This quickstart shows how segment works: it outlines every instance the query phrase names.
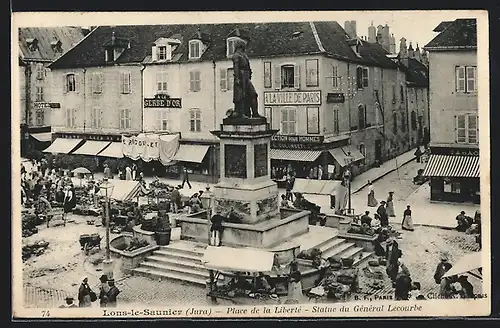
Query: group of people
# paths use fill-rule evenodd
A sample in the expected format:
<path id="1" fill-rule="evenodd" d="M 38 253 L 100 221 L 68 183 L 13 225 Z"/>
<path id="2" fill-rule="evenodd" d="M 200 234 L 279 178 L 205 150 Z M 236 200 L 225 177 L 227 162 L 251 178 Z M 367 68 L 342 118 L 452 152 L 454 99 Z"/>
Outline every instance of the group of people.
<path id="1" fill-rule="evenodd" d="M 62 305 L 61 308 L 82 307 L 91 307 L 93 302 L 99 300 L 100 307 L 116 307 L 117 303 L 117 297 L 121 292 L 115 284 L 114 279 L 108 279 L 108 275 L 103 275 L 98 279 L 100 280 L 99 293 L 98 295 L 94 292 L 90 286 L 89 287 L 88 277 L 83 278 L 78 290 L 78 307 L 73 303 L 74 297 L 66 297 L 66 304 Z"/>
<path id="2" fill-rule="evenodd" d="M 474 289 L 472 284 L 468 281 L 468 277 L 465 275 L 457 275 L 444 277 L 447 272 L 452 268 L 452 264 L 449 262 L 449 258 L 447 253 L 442 253 L 438 264 L 435 271 L 434 276 L 435 283 L 439 285 L 439 296 L 444 299 L 455 298 L 458 294 L 458 297 L 463 298 L 474 298 Z"/>

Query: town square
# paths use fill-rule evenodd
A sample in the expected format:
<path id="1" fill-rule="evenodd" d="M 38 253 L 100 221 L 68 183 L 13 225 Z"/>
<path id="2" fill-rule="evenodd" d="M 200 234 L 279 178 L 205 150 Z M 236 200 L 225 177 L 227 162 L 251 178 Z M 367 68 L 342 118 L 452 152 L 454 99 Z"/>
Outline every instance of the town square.
<path id="1" fill-rule="evenodd" d="M 264 305 L 282 317 L 301 312 L 300 304 L 314 304 L 311 313 L 335 316 L 336 309 L 328 304 L 353 304 L 356 313 L 416 311 L 428 300 L 477 299 L 489 298 L 483 275 L 484 256 L 482 224 L 490 219 L 487 213 L 481 220 L 479 126 L 489 129 L 479 116 L 478 91 L 477 19 L 458 13 L 422 25 L 422 35 L 407 39 L 399 21 L 361 19 L 259 22 L 192 24 L 25 27 L 18 28 L 18 58 L 20 138 L 19 220 L 22 262 L 22 296 L 24 308 L 100 308 L 106 316 L 119 316 L 120 307 L 134 307 L 156 316 L 155 307 L 186 306 L 189 316 L 211 316 L 212 307 L 227 306 L 223 315 L 253 315 L 237 305 Z M 172 308 L 165 316 L 181 316 Z M 356 301 L 374 303 L 356 306 Z"/>

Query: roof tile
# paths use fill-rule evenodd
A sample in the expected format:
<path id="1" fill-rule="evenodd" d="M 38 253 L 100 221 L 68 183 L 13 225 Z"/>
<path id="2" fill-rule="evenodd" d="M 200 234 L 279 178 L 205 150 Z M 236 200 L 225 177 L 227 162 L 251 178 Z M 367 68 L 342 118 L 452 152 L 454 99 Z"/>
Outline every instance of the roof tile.
<path id="1" fill-rule="evenodd" d="M 457 19 L 452 23 L 448 25 L 445 29 L 427 44 L 424 48 L 430 49 L 435 48 L 473 48 L 477 47 L 477 36 L 476 19 Z"/>

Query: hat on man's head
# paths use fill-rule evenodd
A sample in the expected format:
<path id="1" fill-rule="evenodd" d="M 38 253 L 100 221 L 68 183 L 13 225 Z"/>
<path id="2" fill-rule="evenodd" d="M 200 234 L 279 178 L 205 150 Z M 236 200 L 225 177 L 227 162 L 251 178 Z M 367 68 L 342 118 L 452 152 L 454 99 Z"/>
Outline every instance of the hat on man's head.
<path id="1" fill-rule="evenodd" d="M 465 214 L 465 211 L 461 211 L 460 214 Z"/>
<path id="2" fill-rule="evenodd" d="M 379 204 L 385 204 L 387 202 L 383 200 L 379 202 L 381 203 Z"/>
<path id="3" fill-rule="evenodd" d="M 64 299 L 67 301 L 72 301 L 75 299 L 73 297 L 69 296 L 68 296 Z"/>

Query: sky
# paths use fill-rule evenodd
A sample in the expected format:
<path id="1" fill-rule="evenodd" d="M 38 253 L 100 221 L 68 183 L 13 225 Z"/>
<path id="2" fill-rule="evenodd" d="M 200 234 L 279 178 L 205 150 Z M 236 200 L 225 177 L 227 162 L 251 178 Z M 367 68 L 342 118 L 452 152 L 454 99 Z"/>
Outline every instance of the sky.
<path id="1" fill-rule="evenodd" d="M 356 20 L 358 36 L 368 36 L 368 28 L 373 20 L 374 26 L 389 24 L 390 32 L 394 34 L 396 41 L 396 48 L 399 49 L 399 40 L 403 37 L 416 48 L 417 43 L 421 48 L 438 34 L 432 31 L 441 22 L 461 18 L 474 17 L 480 15 L 478 11 L 457 10 L 453 11 L 435 10 L 433 11 L 305 11 L 251 12 L 213 12 L 157 13 L 104 13 L 100 12 L 94 13 L 34 13 L 14 13 L 14 22 L 18 26 L 34 26 L 41 27 L 69 25 L 74 26 L 121 25 L 161 24 L 170 23 L 174 24 L 195 23 L 251 22 L 302 21 L 319 21 L 336 20 L 343 28 L 345 20 Z"/>

